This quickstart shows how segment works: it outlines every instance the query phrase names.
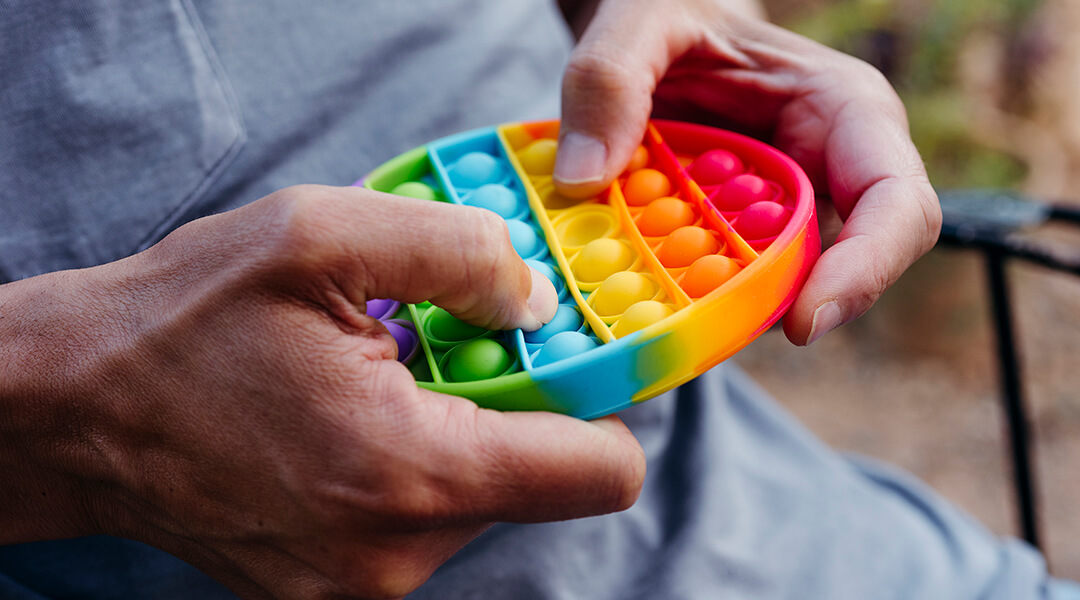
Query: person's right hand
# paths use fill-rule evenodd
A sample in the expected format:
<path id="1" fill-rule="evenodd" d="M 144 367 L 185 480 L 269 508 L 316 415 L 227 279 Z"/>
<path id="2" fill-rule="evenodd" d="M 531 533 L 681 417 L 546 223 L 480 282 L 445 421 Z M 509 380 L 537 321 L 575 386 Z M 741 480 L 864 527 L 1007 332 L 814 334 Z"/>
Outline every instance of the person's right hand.
<path id="1" fill-rule="evenodd" d="M 845 222 L 834 243 L 823 252 L 782 322 L 787 336 L 796 345 L 810 344 L 831 330 L 862 315 L 907 268 L 934 246 L 940 232 L 941 214 L 938 200 L 909 132 L 905 107 L 884 76 L 870 65 L 747 14 L 752 11 L 745 0 L 603 0 L 570 59 L 563 82 L 563 108 L 554 182 L 562 195 L 585 198 L 600 192 L 621 173 L 643 137 L 649 116 L 679 119 L 732 128 L 766 140 L 794 158 L 808 173 L 822 208 L 836 214 Z"/>
<path id="2" fill-rule="evenodd" d="M 0 287 L 0 477 L 9 491 L 0 491 L 0 543 L 107 532 L 153 544 L 196 565 L 246 598 L 399 597 L 419 586 L 435 568 L 495 520 L 527 522 L 573 518 L 624 509 L 636 499 L 645 472 L 642 449 L 616 417 L 586 422 L 550 413 L 498 413 L 463 399 L 421 390 L 400 363 L 390 334 L 362 310 L 368 298 L 391 297 L 408 303 L 429 300 L 470 322 L 492 328 L 535 328 L 555 313 L 555 290 L 514 255 L 503 223 L 487 211 L 383 195 L 362 189 L 306 186 L 286 189 L 239 210 L 189 223 L 144 253 L 104 266 L 43 276 Z"/>

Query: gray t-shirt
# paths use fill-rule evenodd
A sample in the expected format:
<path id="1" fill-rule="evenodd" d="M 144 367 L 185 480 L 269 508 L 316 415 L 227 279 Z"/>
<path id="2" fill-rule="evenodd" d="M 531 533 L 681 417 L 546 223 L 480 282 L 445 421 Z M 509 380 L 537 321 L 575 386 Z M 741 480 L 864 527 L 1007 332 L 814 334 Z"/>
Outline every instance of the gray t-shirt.
<path id="1" fill-rule="evenodd" d="M 571 43 L 552 0 L 386 0 L 381 2 L 244 0 L 0 0 L 0 281 L 107 262 L 143 249 L 186 220 L 243 204 L 295 183 L 349 184 L 375 165 L 411 147 L 468 128 L 515 120 L 556 116 L 559 78 Z M 633 509 L 614 515 L 551 524 L 497 525 L 450 560 L 412 598 L 613 599 L 745 598 L 764 599 L 963 599 L 1080 598 L 1073 588 L 1048 580 L 1040 555 L 1017 541 L 1000 541 L 908 476 L 872 462 L 838 456 L 809 435 L 736 368 L 724 365 L 671 393 L 622 413 L 649 454 L 649 470 L 643 494 Z M 0 599 L 83 598 L 229 598 L 228 591 L 176 558 L 138 543 L 100 536 L 0 548 Z"/>

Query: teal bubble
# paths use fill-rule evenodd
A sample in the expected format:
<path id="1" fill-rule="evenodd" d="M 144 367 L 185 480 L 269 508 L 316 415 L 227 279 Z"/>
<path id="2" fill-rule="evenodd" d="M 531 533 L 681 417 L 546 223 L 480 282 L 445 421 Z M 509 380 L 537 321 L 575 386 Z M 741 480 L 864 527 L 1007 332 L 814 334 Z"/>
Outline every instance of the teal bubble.
<path id="1" fill-rule="evenodd" d="M 569 331 L 577 331 L 583 324 L 583 317 L 575 306 L 567 304 L 560 304 L 554 317 L 547 323 L 537 330 L 529 332 L 523 332 L 524 340 L 529 343 L 547 343 L 551 338 L 559 333 Z"/>
<path id="2" fill-rule="evenodd" d="M 500 161 L 492 155 L 482 152 L 470 152 L 461 157 L 450 169 L 449 173 L 451 181 L 456 187 L 470 189 L 489 183 L 497 183 L 503 178 L 504 170 Z"/>
<path id="3" fill-rule="evenodd" d="M 533 258 L 542 254 L 547 247 L 537 230 L 528 224 L 524 222 L 516 220 L 510 220 L 506 222 L 510 237 L 511 242 L 518 255 L 523 258 Z"/>
<path id="4" fill-rule="evenodd" d="M 525 204 L 518 194 L 506 186 L 499 184 L 485 184 L 475 190 L 464 200 L 465 204 L 491 210 L 505 219 L 519 216 L 525 210 Z"/>
<path id="5" fill-rule="evenodd" d="M 535 367 L 540 367 L 592 350 L 598 346 L 597 342 L 586 334 L 575 331 L 564 331 L 553 336 L 540 348 L 532 362 Z"/>

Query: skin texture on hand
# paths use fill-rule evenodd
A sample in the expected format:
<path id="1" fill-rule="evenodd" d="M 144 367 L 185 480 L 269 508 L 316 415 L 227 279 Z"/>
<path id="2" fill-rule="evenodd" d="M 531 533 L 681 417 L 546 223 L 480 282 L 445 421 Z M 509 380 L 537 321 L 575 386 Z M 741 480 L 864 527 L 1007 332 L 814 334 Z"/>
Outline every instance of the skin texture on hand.
<path id="1" fill-rule="evenodd" d="M 801 164 L 812 180 L 819 200 L 829 200 L 844 223 L 834 244 L 823 253 L 784 320 L 785 333 L 794 344 L 809 344 L 832 329 L 863 314 L 900 274 L 935 244 L 942 220 L 937 198 L 909 134 L 905 108 L 882 74 L 867 64 L 745 14 L 744 2 L 693 0 L 655 2 L 648 0 L 607 0 L 602 3 L 573 54 L 563 84 L 563 108 L 559 152 L 554 175 L 559 191 L 571 197 L 585 197 L 596 194 L 620 173 L 642 138 L 649 116 L 700 122 L 744 132 L 774 144 Z"/>
<path id="2" fill-rule="evenodd" d="M 557 300 L 548 280 L 535 274 L 514 254 L 502 220 L 480 209 L 389 196 L 361 189 L 308 186 L 285 189 L 241 209 L 189 223 L 146 252 L 94 269 L 56 273 L 0 287 L 0 479 L 0 543 L 104 533 L 145 541 L 185 559 L 247 598 L 395 598 L 414 590 L 435 568 L 495 520 L 525 522 L 572 518 L 624 509 L 637 498 L 645 469 L 641 448 L 617 418 L 587 422 L 549 413 L 502 413 L 481 409 L 468 400 L 421 390 L 396 356 L 396 347 L 386 328 L 362 312 L 368 298 L 391 297 L 406 302 L 433 301 L 469 322 L 491 328 L 535 328 L 552 316 Z"/>

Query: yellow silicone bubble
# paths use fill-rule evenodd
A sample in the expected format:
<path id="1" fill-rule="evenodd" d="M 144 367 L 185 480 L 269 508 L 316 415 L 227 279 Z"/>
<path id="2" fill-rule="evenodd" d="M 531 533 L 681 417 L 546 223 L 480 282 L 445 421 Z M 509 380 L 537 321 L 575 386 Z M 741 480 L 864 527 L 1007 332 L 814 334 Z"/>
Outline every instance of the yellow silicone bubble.
<path id="1" fill-rule="evenodd" d="M 574 276 L 579 282 L 594 283 L 603 281 L 613 274 L 630 268 L 634 260 L 634 255 L 630 247 L 620 241 L 609 238 L 600 238 L 592 241 L 585 245 L 574 259 L 572 269 Z"/>
<path id="2" fill-rule="evenodd" d="M 697 218 L 693 207 L 688 203 L 672 196 L 666 196 L 657 199 L 650 203 L 642 212 L 637 221 L 639 231 L 646 236 L 664 236 L 670 234 L 677 228 L 693 224 Z"/>
<path id="3" fill-rule="evenodd" d="M 549 210 L 556 210 L 568 208 L 582 203 L 583 199 L 576 199 L 563 196 L 556 191 L 549 177 L 538 176 L 532 182 L 539 196 L 544 207 Z"/>
<path id="4" fill-rule="evenodd" d="M 616 218 L 609 206 L 590 205 L 585 207 L 570 210 L 559 217 L 555 226 L 556 234 L 563 247 L 574 248 L 580 247 L 596 239 L 608 236 L 616 227 Z"/>
<path id="5" fill-rule="evenodd" d="M 592 295 L 590 299 L 595 310 L 600 316 L 616 316 L 621 314 L 632 305 L 638 302 L 652 299 L 657 291 L 656 284 L 643 274 L 632 271 L 623 271 L 609 276 Z"/>
<path id="6" fill-rule="evenodd" d="M 673 310 L 670 306 L 654 300 L 646 300 L 634 304 L 627 308 L 620 319 L 612 328 L 612 332 L 617 338 L 625 336 L 645 328 L 673 314 Z"/>
<path id="7" fill-rule="evenodd" d="M 553 173 L 557 150 L 557 141 L 549 138 L 541 138 L 530 143 L 519 152 L 517 156 L 524 170 L 531 175 L 549 175 Z"/>
<path id="8" fill-rule="evenodd" d="M 633 172 L 628 177 L 623 187 L 626 203 L 630 206 L 644 206 L 656 199 L 671 194 L 671 183 L 664 174 L 654 169 L 644 168 Z"/>

